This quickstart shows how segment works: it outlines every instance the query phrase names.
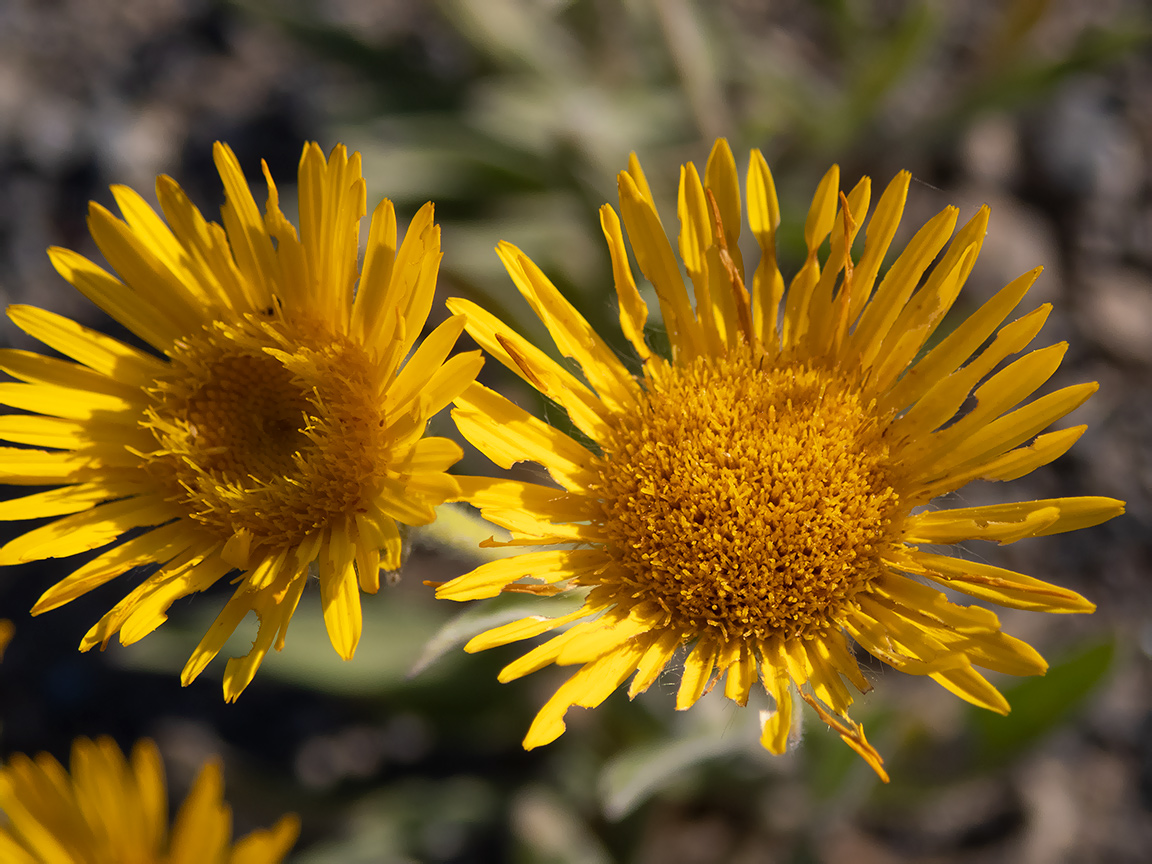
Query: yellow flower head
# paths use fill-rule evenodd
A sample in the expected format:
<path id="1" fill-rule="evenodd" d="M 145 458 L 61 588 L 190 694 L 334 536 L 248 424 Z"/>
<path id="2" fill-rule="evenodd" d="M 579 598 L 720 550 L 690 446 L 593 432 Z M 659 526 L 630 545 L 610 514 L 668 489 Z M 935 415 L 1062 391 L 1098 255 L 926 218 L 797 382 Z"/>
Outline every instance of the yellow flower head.
<path id="1" fill-rule="evenodd" d="M 17 753 L 0 770 L 0 809 L 8 820 L 0 829 L 0 859 L 9 864 L 229 864 L 276 864 L 284 859 L 299 834 L 299 820 L 293 815 L 284 816 L 270 829 L 254 831 L 233 845 L 230 807 L 222 800 L 223 780 L 218 759 L 203 765 L 169 832 L 164 769 L 156 744 L 146 739 L 136 743 L 129 761 L 109 737 L 92 741 L 83 737 L 73 742 L 70 774 L 47 752 L 32 759 Z"/>
<path id="2" fill-rule="evenodd" d="M 527 618 L 479 635 L 466 646 L 472 652 L 571 626 L 503 669 L 503 682 L 552 664 L 580 666 L 540 711 L 524 742 L 530 749 L 559 737 L 569 706 L 595 707 L 631 675 L 630 697 L 647 689 L 677 656 L 685 656 L 676 705 L 685 710 L 722 677 L 726 697 L 744 705 L 758 676 L 776 704 L 763 723 L 762 744 L 776 754 L 787 748 L 795 691 L 882 775 L 881 760 L 847 712 L 853 700 L 844 682 L 869 690 L 846 636 L 871 655 L 905 672 L 926 675 L 973 704 L 1007 713 L 1007 701 L 974 667 L 1016 674 L 1040 674 L 1047 666 L 1033 648 L 1001 632 L 997 616 L 983 607 L 953 604 L 931 582 L 1005 606 L 1055 612 L 1089 612 L 1095 607 L 1074 592 L 999 568 L 921 549 L 975 538 L 1007 542 L 1095 525 L 1123 511 L 1123 503 L 1107 498 L 1066 498 L 947 510 L 925 509 L 932 499 L 975 479 L 1012 480 L 1058 457 L 1081 435 L 1085 427 L 1037 434 L 1087 399 L 1097 385 L 1077 384 L 1018 406 L 1053 375 L 1067 346 L 1042 348 L 994 371 L 1035 336 L 1050 309 L 1043 307 L 999 328 L 1039 273 L 1038 268 L 1009 285 L 929 350 L 924 349 L 972 269 L 989 215 L 984 208 L 951 239 L 958 211 L 949 207 L 921 228 L 876 287 L 878 272 L 900 220 L 910 178 L 904 171 L 887 187 L 868 223 L 863 255 L 854 263 L 848 254 L 871 200 L 868 177 L 844 196 L 836 167 L 823 177 L 804 227 L 808 257 L 786 292 L 773 249 L 779 216 L 773 181 L 761 153 L 753 150 L 747 177 L 748 219 L 762 256 L 747 278 L 738 245 L 742 209 L 735 164 L 726 142 L 717 141 L 702 179 L 690 163 L 681 171 L 679 253 L 693 289 L 693 304 L 637 160 L 618 179 L 623 222 L 640 268 L 653 286 L 672 348 L 669 360 L 651 350 L 643 335 L 648 310 L 633 279 L 617 214 L 605 204 L 600 219 L 612 258 L 622 328 L 643 364 L 634 375 L 528 258 L 506 243 L 498 251 L 517 287 L 549 330 L 560 352 L 580 365 L 583 381 L 472 302 L 450 301 L 482 348 L 565 410 L 587 445 L 475 383 L 457 401 L 453 415 L 463 435 L 503 468 L 525 459 L 543 464 L 560 488 L 510 480 L 460 478 L 466 494 L 488 520 L 511 531 L 514 545 L 552 547 L 489 563 L 439 588 L 438 596 L 464 601 L 517 589 L 549 594 L 566 586 L 589 588 L 582 607 L 570 616 Z"/>
<path id="3" fill-rule="evenodd" d="M 128 645 L 160 626 L 174 600 L 204 589 L 236 570 L 236 590 L 182 671 L 185 685 L 199 674 L 250 610 L 261 620 L 251 652 L 228 662 L 223 683 L 226 699 L 237 698 L 274 642 L 279 649 L 310 572 L 318 573 L 327 630 L 339 655 L 351 659 L 361 632 L 360 591 L 377 592 L 380 570 L 400 567 L 401 525 L 432 522 L 435 506 L 459 492 L 446 470 L 462 453 L 450 439 L 423 437 L 428 419 L 472 383 L 482 361 L 477 351 L 445 360 L 464 324 L 462 315 L 446 321 L 402 364 L 418 339 L 432 303 L 441 250 L 430 203 L 417 214 L 398 250 L 394 207 L 385 199 L 373 214 L 363 266 L 359 266 L 359 226 L 366 209 L 359 155 L 338 146 L 327 160 L 315 143 L 305 146 L 299 169 L 300 234 L 284 217 L 266 165 L 268 201 L 261 215 L 232 150 L 217 143 L 214 157 L 225 187 L 222 225 L 206 221 L 173 179 L 161 176 L 155 189 L 167 225 L 135 191 L 113 187 L 123 220 L 93 202 L 89 216 L 91 235 L 121 280 L 66 248 L 49 250 L 56 269 L 80 291 L 157 351 L 148 354 L 37 307 L 11 306 L 8 313 L 20 328 L 78 363 L 12 350 L 0 352 L 0 368 L 25 383 L 0 383 L 0 402 L 32 413 L 0 416 L 0 438 L 41 449 L 0 448 L 0 483 L 66 486 L 0 504 L 2 519 L 63 516 L 0 548 L 0 565 L 66 556 L 108 545 L 130 531 L 134 536 L 100 554 L 44 593 L 32 611 L 49 611 L 139 565 L 161 565 L 86 633 L 80 650 L 106 644 L 115 633 Z"/>

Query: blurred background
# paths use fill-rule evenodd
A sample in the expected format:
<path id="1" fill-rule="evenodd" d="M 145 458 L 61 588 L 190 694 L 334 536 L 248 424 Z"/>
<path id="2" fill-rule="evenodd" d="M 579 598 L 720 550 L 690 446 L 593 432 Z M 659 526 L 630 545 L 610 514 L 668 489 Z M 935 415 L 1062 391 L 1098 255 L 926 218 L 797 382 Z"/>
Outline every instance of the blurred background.
<path id="1" fill-rule="evenodd" d="M 227 587 L 178 603 L 168 624 L 132 648 L 78 654 L 80 636 L 140 578 L 131 574 L 37 620 L 26 612 L 41 592 L 80 563 L 72 560 L 10 568 L 0 575 L 0 611 L 17 629 L 0 669 L 0 755 L 47 750 L 65 760 L 74 735 L 113 734 L 125 749 L 144 734 L 160 742 L 176 802 L 207 755 L 222 753 L 238 832 L 269 824 L 286 809 L 301 813 L 304 831 L 291 860 L 300 864 L 391 862 L 845 862 L 1145 862 L 1152 844 L 1152 130 L 1152 10 L 1141 0 L 818 0 L 291 0 L 0 0 L 0 299 L 50 308 L 120 336 L 126 335 L 53 272 L 43 250 L 56 243 L 98 258 L 84 223 L 89 198 L 111 206 L 110 183 L 125 183 L 150 196 L 156 174 L 172 174 L 211 217 L 223 200 L 210 155 L 214 139 L 231 143 L 263 201 L 260 159 L 266 159 L 287 200 L 304 140 L 361 150 L 372 204 L 387 195 L 405 220 L 431 198 L 443 228 L 442 296 L 472 296 L 533 337 L 543 333 L 504 275 L 491 247 L 506 238 L 528 251 L 611 342 L 622 346 L 596 208 L 616 197 L 615 174 L 637 150 L 668 224 L 674 224 L 676 175 L 682 161 L 703 162 L 715 136 L 728 136 L 743 170 L 749 147 L 761 147 L 774 171 L 784 215 L 780 253 L 789 277 L 802 257 L 802 229 L 811 193 L 831 161 L 841 163 L 846 189 L 865 173 L 882 185 L 902 167 L 914 173 L 903 237 L 946 204 L 993 209 L 988 240 L 958 307 L 966 312 L 1036 263 L 1047 267 L 1025 308 L 1047 300 L 1056 306 L 1038 345 L 1068 339 L 1069 355 L 1050 387 L 1097 379 L 1101 392 L 1064 423 L 1090 426 L 1070 455 L 1009 487 L 969 487 L 956 499 L 970 504 L 1071 494 L 1104 494 L 1128 500 L 1128 514 L 1095 529 L 971 553 L 1082 592 L 1100 607 L 1093 617 L 1002 612 L 1004 629 L 1035 644 L 1053 665 L 1044 679 L 997 679 L 1015 708 L 1006 719 L 969 707 L 930 682 L 871 665 L 876 687 L 857 710 L 894 779 L 887 787 L 817 719 L 807 716 L 801 744 L 781 759 L 760 750 L 755 713 L 711 696 L 685 715 L 674 712 L 674 675 L 631 704 L 618 693 L 594 713 L 573 708 L 565 737 L 528 754 L 518 742 L 565 670 L 500 686 L 495 673 L 518 649 L 465 656 L 458 645 L 486 625 L 517 613 L 514 599 L 471 609 L 433 599 L 421 580 L 445 580 L 473 566 L 474 531 L 462 517 L 415 541 L 400 584 L 364 600 L 365 634 L 354 662 L 343 664 L 327 642 L 315 594 L 305 597 L 282 655 L 271 656 L 237 704 L 222 703 L 223 656 L 190 688 L 179 687 L 178 670 L 227 597 Z M 484 379 L 527 404 L 534 397 L 490 365 Z M 0 343 L 42 350 L 5 322 Z M 488 470 L 473 454 L 460 470 Z M 4 540 L 32 526 L 3 525 Z M 230 643 L 242 654 L 251 631 Z"/>

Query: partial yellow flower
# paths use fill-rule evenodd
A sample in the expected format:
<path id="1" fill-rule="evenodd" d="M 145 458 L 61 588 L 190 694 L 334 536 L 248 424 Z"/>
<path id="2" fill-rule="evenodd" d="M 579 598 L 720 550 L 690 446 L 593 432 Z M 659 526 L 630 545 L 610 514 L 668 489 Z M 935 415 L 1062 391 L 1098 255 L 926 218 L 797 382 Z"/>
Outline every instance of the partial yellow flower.
<path id="1" fill-rule="evenodd" d="M 0 660 L 2 660 L 7 647 L 14 635 L 15 629 L 12 621 L 8 619 L 0 619 Z"/>
<path id="2" fill-rule="evenodd" d="M 147 738 L 135 744 L 129 762 L 111 738 L 78 739 L 73 742 L 70 774 L 47 752 L 32 758 L 16 753 L 0 771 L 0 809 L 8 821 L 0 827 L 0 859 L 9 864 L 248 864 L 276 864 L 284 859 L 299 834 L 299 821 L 295 815 L 285 815 L 271 829 L 257 830 L 232 844 L 231 808 L 222 800 L 223 782 L 220 760 L 209 761 L 201 768 L 169 831 L 164 769 L 157 746 Z"/>
<path id="3" fill-rule="evenodd" d="M 953 604 L 929 582 L 1009 607 L 1055 612 L 1090 612 L 1095 606 L 1076 593 L 996 566 L 963 560 L 928 548 L 973 539 L 1007 542 L 1095 525 L 1122 512 L 1123 502 L 1099 497 L 1064 498 L 945 510 L 927 505 L 974 479 L 1013 480 L 1063 454 L 1085 427 L 1037 434 L 1088 399 L 1096 384 L 1073 385 L 1017 406 L 1050 379 L 1066 345 L 1038 349 L 999 369 L 1035 337 L 1050 310 L 1046 305 L 1000 328 L 1040 272 L 1038 268 L 1013 282 L 931 348 L 926 348 L 972 268 L 989 221 L 986 207 L 953 236 L 958 211 L 950 206 L 921 228 L 875 288 L 905 203 L 910 176 L 904 171 L 889 184 L 871 217 L 859 261 L 848 255 L 871 200 L 868 177 L 844 195 L 834 166 L 818 187 L 804 230 L 808 256 L 786 292 L 774 251 L 780 218 L 773 180 L 760 151 L 752 151 L 747 178 L 748 217 L 761 257 L 747 277 L 738 245 L 742 207 L 734 158 L 723 139 L 714 147 L 702 180 L 693 164 L 681 168 L 679 255 L 693 287 L 692 303 L 637 159 L 618 178 L 623 223 L 641 269 L 653 286 L 671 346 L 671 359 L 654 352 L 643 336 L 648 310 L 635 284 L 618 217 L 608 204 L 600 221 L 611 253 L 623 332 L 642 362 L 622 361 L 524 254 L 507 243 L 497 249 L 517 287 L 549 330 L 560 353 L 579 364 L 583 380 L 472 302 L 449 300 L 482 348 L 566 411 L 579 441 L 476 383 L 457 400 L 454 417 L 464 436 L 504 469 L 525 459 L 542 464 L 559 487 L 511 480 L 460 478 L 467 498 L 519 545 L 545 548 L 488 563 L 438 588 L 439 597 L 468 601 L 510 590 L 551 593 L 568 588 L 590 588 L 580 609 L 560 618 L 530 617 L 484 633 L 465 646 L 473 652 L 573 625 L 504 668 L 504 682 L 552 664 L 580 666 L 539 712 L 523 743 L 531 749 L 561 735 L 569 706 L 595 707 L 632 675 L 629 696 L 645 691 L 671 664 L 682 665 L 676 708 L 687 709 L 722 677 L 726 696 L 743 706 L 758 677 L 775 702 L 763 721 L 762 745 L 775 754 L 787 749 L 795 692 L 884 778 L 881 759 L 847 711 L 853 701 L 844 678 L 862 692 L 870 689 L 848 640 L 901 671 L 928 676 L 973 704 L 1004 713 L 1009 704 L 975 667 L 1019 675 L 1042 674 L 1047 664 L 1030 646 L 1001 632 L 997 616 L 983 607 Z"/>
<path id="4" fill-rule="evenodd" d="M 1 519 L 63 516 L 0 548 L 0 565 L 92 551 L 133 533 L 45 592 L 33 609 L 34 615 L 53 609 L 140 565 L 161 565 L 86 633 L 80 648 L 102 647 L 118 632 L 122 643 L 134 643 L 164 622 L 171 603 L 233 574 L 236 590 L 182 671 L 185 685 L 195 679 L 251 610 L 261 623 L 250 653 L 227 663 L 223 694 L 231 701 L 248 685 L 272 643 L 279 649 L 310 572 L 318 574 L 327 631 L 340 657 L 352 658 L 362 629 L 360 591 L 377 592 L 381 572 L 401 565 L 401 526 L 433 522 L 435 507 L 460 491 L 446 470 L 462 456 L 457 443 L 423 434 L 430 418 L 472 383 L 482 362 L 478 351 L 446 359 L 464 325 L 462 315 L 447 320 L 415 347 L 431 307 L 440 257 L 440 239 L 430 203 L 415 216 L 399 249 L 393 205 L 385 199 L 373 213 L 363 265 L 359 265 L 359 228 L 366 197 L 359 156 L 338 145 L 327 160 L 315 143 L 305 146 L 299 169 L 300 235 L 282 214 L 267 166 L 268 205 L 261 214 L 232 150 L 218 143 L 213 154 L 225 188 L 222 225 L 206 221 L 172 178 L 159 177 L 156 192 L 166 223 L 128 187 L 112 187 L 123 220 L 93 202 L 88 218 L 92 236 L 123 282 L 69 249 L 50 249 L 53 263 L 66 280 L 158 352 L 149 354 L 39 308 L 10 306 L 9 315 L 23 330 L 79 363 L 14 350 L 0 351 L 0 368 L 24 382 L 0 384 L 0 403 L 35 413 L 0 416 L 0 438 L 41 449 L 0 448 L 0 483 L 65 486 L 0 504 Z"/>

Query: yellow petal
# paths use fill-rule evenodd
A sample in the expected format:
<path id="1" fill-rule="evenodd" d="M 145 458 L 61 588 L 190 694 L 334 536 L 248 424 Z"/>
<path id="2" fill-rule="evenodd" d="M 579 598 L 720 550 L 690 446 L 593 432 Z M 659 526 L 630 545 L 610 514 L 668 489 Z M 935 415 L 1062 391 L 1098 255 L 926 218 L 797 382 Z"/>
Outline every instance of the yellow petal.
<path id="1" fill-rule="evenodd" d="M 608 559 L 600 549 L 554 550 L 534 552 L 488 562 L 438 588 L 435 595 L 440 599 L 467 600 L 497 596 L 506 586 L 523 578 L 531 578 L 547 584 L 593 574 L 606 565 Z"/>
<path id="2" fill-rule="evenodd" d="M 249 833 L 235 844 L 228 864 L 274 864 L 283 860 L 295 843 L 300 831 L 300 819 L 293 814 L 283 816 L 271 829 L 262 829 Z"/>
<path id="3" fill-rule="evenodd" d="M 952 589 L 1007 607 L 1049 612 L 1086 613 L 1094 611 L 1095 605 L 1077 593 L 1065 588 L 1012 571 L 986 564 L 917 551 L 914 559 L 925 568 L 922 574 Z"/>
<path id="4" fill-rule="evenodd" d="M 962 322 L 896 383 L 882 401 L 879 410 L 884 411 L 901 409 L 918 401 L 929 389 L 954 372 L 980 347 L 1021 300 L 1043 269 L 1037 267 L 1006 286 Z M 1014 351 L 1007 351 L 1001 358 Z"/>
<path id="5" fill-rule="evenodd" d="M 1004 544 L 1028 537 L 1047 536 L 1097 525 L 1124 512 L 1124 503 L 1112 498 L 1085 496 L 1049 499 L 939 511 L 911 516 L 906 523 L 905 542 L 947 544 L 970 539 L 994 540 Z"/>
<path id="6" fill-rule="evenodd" d="M 37 615 L 63 605 L 135 567 L 155 563 L 164 564 L 187 550 L 195 539 L 186 522 L 176 522 L 155 529 L 121 543 L 81 566 L 67 577 L 44 592 L 32 609 L 32 614 Z"/>
<path id="7" fill-rule="evenodd" d="M 676 710 L 685 710 L 691 707 L 710 687 L 711 674 L 715 664 L 718 646 L 714 640 L 703 636 L 686 659 L 681 678 L 681 683 L 677 693 Z"/>
<path id="8" fill-rule="evenodd" d="M 277 272 L 276 251 L 270 238 L 237 158 L 228 145 L 216 142 L 213 149 L 214 162 L 224 185 L 225 203 L 220 210 L 236 264 L 243 277 L 240 284 L 245 289 L 248 307 L 255 309 L 268 308 L 274 291 L 274 278 Z"/>
<path id="9" fill-rule="evenodd" d="M 519 461 L 534 461 L 544 466 L 555 480 L 567 489 L 581 489 L 594 457 L 588 450 L 568 436 L 534 417 L 495 392 L 474 383 L 456 401 L 457 408 L 451 413 L 462 435 L 497 464 L 507 469 Z"/>
<path id="10" fill-rule="evenodd" d="M 354 298 L 351 316 L 351 331 L 353 338 L 365 340 L 366 334 L 373 332 L 388 310 L 382 301 L 391 281 L 397 246 L 397 226 L 394 206 L 390 200 L 384 198 L 377 206 L 372 217 L 363 268 Z"/>
<path id="11" fill-rule="evenodd" d="M 677 263 L 654 206 L 643 194 L 632 175 L 623 172 L 618 176 L 621 213 L 625 227 L 640 269 L 654 287 L 676 359 L 698 357 L 704 350 L 703 334 L 690 306 Z"/>
<path id="12" fill-rule="evenodd" d="M 955 207 L 948 207 L 921 228 L 899 256 L 864 309 L 857 325 L 844 349 L 847 356 L 859 356 L 862 368 L 871 368 L 883 341 L 927 268 L 948 240 L 956 223 L 958 211 Z M 853 291 L 859 290 L 855 285 Z"/>
<path id="13" fill-rule="evenodd" d="M 853 286 L 848 319 L 854 322 L 871 296 L 874 282 L 898 227 L 904 208 L 912 175 L 906 170 L 898 173 L 889 183 L 881 197 L 865 231 L 865 250 L 854 270 Z"/>
<path id="14" fill-rule="evenodd" d="M 642 360 L 647 360 L 651 353 L 644 339 L 644 329 L 648 314 L 648 309 L 636 286 L 626 253 L 619 219 L 610 205 L 606 204 L 599 209 L 601 226 L 609 248 L 619 308 L 619 317 L 622 331 Z"/>
<path id="15" fill-rule="evenodd" d="M 601 399 L 613 411 L 630 410 L 635 404 L 638 387 L 633 378 L 614 353 L 578 311 L 563 296 L 532 261 L 513 245 L 502 241 L 497 248 L 497 252 L 519 290 L 545 325 L 562 354 L 575 360 L 580 366 L 586 378 Z"/>
<path id="16" fill-rule="evenodd" d="M 609 430 L 604 420 L 610 413 L 596 395 L 573 375 L 520 335 L 511 331 L 497 318 L 470 301 L 451 297 L 446 303 L 450 311 L 467 316 L 467 332 L 489 354 L 543 394 L 565 408 L 574 424 L 593 440 L 603 440 Z"/>
<path id="17" fill-rule="evenodd" d="M 170 864 L 201 864 L 218 860 L 229 844 L 231 836 L 231 810 L 222 800 L 223 790 L 222 769 L 218 758 L 206 763 L 200 770 L 174 821 L 170 844 Z"/>
<path id="18" fill-rule="evenodd" d="M 343 660 L 351 660 L 354 654 L 361 635 L 362 619 L 359 588 L 354 566 L 354 551 L 346 533 L 340 529 L 333 529 L 327 550 L 322 550 L 320 558 L 320 585 L 325 625 L 334 648 Z"/>
<path id="19" fill-rule="evenodd" d="M 563 718 L 568 708 L 574 705 L 591 708 L 597 706 L 609 695 L 635 670 L 643 651 L 636 643 L 628 643 L 584 666 L 562 685 L 536 716 L 523 742 L 524 749 L 533 749 L 555 740 L 566 728 Z"/>
<path id="20" fill-rule="evenodd" d="M 51 247 L 47 252 L 56 271 L 95 304 L 139 337 L 161 351 L 167 350 L 184 332 L 183 328 L 162 310 L 141 302 L 126 285 L 76 252 L 58 247 Z"/>
<path id="21" fill-rule="evenodd" d="M 974 705 L 1005 715 L 1009 713 L 1010 707 L 1003 695 L 981 675 L 969 666 L 965 666 L 943 672 L 934 673 L 930 676 L 946 689 Z"/>
<path id="22" fill-rule="evenodd" d="M 126 384 L 138 386 L 151 386 L 156 378 L 166 370 L 167 366 L 162 360 L 50 311 L 27 305 L 13 305 L 8 307 L 7 314 L 16 325 L 33 337 L 99 373 Z"/>
<path id="23" fill-rule="evenodd" d="M 630 685 L 628 693 L 630 699 L 647 690 L 666 667 L 683 641 L 682 633 L 671 629 L 664 629 L 652 632 L 644 647 L 640 658 L 637 663 L 637 672 Z"/>
<path id="24" fill-rule="evenodd" d="M 99 505 L 83 512 L 67 516 L 17 537 L 0 549 L 0 566 L 48 558 L 64 557 L 104 546 L 131 529 L 164 523 L 181 515 L 179 508 L 157 496 L 140 496 Z"/>

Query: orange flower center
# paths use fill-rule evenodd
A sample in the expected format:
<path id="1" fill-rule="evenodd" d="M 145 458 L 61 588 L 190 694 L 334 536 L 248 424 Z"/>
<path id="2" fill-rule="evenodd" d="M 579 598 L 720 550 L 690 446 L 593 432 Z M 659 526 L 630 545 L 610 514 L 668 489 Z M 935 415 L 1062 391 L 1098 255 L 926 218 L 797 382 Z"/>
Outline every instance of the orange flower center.
<path id="1" fill-rule="evenodd" d="M 304 321 L 248 319 L 233 325 L 216 324 L 182 341 L 171 353 L 171 374 L 157 383 L 151 394 L 155 401 L 144 423 L 154 434 L 159 448 L 146 456 L 149 468 L 196 520 L 226 540 L 246 531 L 254 548 L 288 549 L 302 542 L 307 535 L 336 519 L 351 518 L 377 495 L 390 455 L 376 367 L 357 343 Z"/>
<path id="2" fill-rule="evenodd" d="M 667 624 L 694 635 L 716 627 L 727 639 L 812 636 L 837 622 L 854 597 L 882 571 L 881 555 L 896 541 L 901 507 L 888 446 L 871 408 L 836 370 L 802 364 L 763 365 L 744 350 L 726 358 L 708 357 L 658 373 L 639 412 L 622 417 L 603 453 L 600 495 L 620 592 L 635 601 L 654 600 L 666 611 Z"/>

